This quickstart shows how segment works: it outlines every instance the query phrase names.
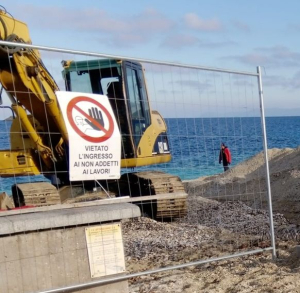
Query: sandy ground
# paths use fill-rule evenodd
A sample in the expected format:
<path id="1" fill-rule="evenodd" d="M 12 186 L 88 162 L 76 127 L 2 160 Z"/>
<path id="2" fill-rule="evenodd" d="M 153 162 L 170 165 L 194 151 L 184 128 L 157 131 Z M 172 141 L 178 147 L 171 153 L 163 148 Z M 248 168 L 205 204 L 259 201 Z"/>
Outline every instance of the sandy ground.
<path id="1" fill-rule="evenodd" d="M 267 208 L 267 195 L 265 177 L 266 172 L 263 163 L 263 154 L 259 154 L 235 167 L 228 172 L 219 175 L 200 178 L 196 180 L 185 182 L 185 187 L 189 195 L 188 200 L 188 213 L 185 218 L 170 222 L 157 222 L 151 219 L 145 218 L 124 221 L 122 225 L 123 229 L 127 269 L 129 273 L 148 270 L 212 258 L 270 247 L 269 218 Z M 273 149 L 268 152 L 269 160 L 274 219 L 277 258 L 273 261 L 271 250 L 262 253 L 219 261 L 138 277 L 130 280 L 130 293 L 186 292 L 300 292 L 300 249 L 298 245 L 300 240 L 300 166 L 300 149 Z"/>

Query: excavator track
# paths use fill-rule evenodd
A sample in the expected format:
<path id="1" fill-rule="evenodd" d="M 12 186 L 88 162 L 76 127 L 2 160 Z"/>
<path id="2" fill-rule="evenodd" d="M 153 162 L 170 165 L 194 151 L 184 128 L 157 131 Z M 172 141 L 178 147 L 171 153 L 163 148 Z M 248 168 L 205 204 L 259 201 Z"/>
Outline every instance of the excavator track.
<path id="1" fill-rule="evenodd" d="M 144 172 L 124 173 L 120 179 L 108 185 L 110 197 L 129 195 L 131 197 L 148 196 L 152 196 L 156 195 L 155 199 L 151 200 L 142 200 L 134 203 L 139 205 L 143 214 L 158 220 L 164 220 L 184 217 L 187 212 L 187 207 L 186 200 L 187 196 L 182 182 L 179 177 L 167 173 L 156 171 L 148 171 Z M 108 196 L 102 191 L 92 192 L 88 192 L 80 186 L 64 186 L 58 190 L 50 183 L 44 182 L 29 183 L 17 184 L 12 187 L 14 203 L 17 208 L 25 205 L 36 206 L 44 206 L 56 204 L 70 203 L 95 200 L 104 199 Z M 161 199 L 156 198 L 161 195 Z"/>
<path id="2" fill-rule="evenodd" d="M 66 186 L 63 187 L 58 190 L 55 186 L 48 182 L 35 182 L 31 183 L 22 183 L 13 185 L 12 192 L 14 203 L 16 207 L 27 206 L 46 206 L 58 204 L 66 204 L 90 201 L 103 199 L 107 198 L 107 194 L 103 190 L 89 191 L 85 190 L 82 186 L 78 185 Z M 110 192 L 110 197 L 115 197 L 115 195 Z"/>
<path id="3" fill-rule="evenodd" d="M 149 202 L 140 202 L 140 206 L 143 213 L 144 209 L 149 216 L 160 220 L 184 217 L 187 213 L 186 194 L 182 181 L 178 176 L 158 171 L 146 171 L 144 172 L 140 172 L 123 174 L 120 179 L 120 185 L 123 190 L 127 188 L 128 194 L 133 197 L 137 196 L 158 195 L 167 195 L 165 194 L 174 195 L 167 199 L 160 199 Z"/>

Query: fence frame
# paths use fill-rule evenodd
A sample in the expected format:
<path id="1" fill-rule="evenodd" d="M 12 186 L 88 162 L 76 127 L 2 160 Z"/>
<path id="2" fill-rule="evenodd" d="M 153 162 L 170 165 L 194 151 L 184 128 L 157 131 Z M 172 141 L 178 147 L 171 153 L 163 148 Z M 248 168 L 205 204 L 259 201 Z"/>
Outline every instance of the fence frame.
<path id="1" fill-rule="evenodd" d="M 45 291 L 41 291 L 38 293 L 50 293 L 69 292 L 73 290 L 77 290 L 89 288 L 96 286 L 127 280 L 131 278 L 153 274 L 198 265 L 239 257 L 260 253 L 271 250 L 273 260 L 276 260 L 275 236 L 273 218 L 272 201 L 270 181 L 267 147 L 267 143 L 265 119 L 262 81 L 261 68 L 257 65 L 257 72 L 250 72 L 216 68 L 192 65 L 170 62 L 122 56 L 99 53 L 65 49 L 50 47 L 20 43 L 9 42 L 0 40 L 0 46 L 26 48 L 47 51 L 80 55 L 123 60 L 123 59 L 140 62 L 163 65 L 180 67 L 182 68 L 197 69 L 205 71 L 228 73 L 257 77 L 260 108 L 262 133 L 263 137 L 263 144 L 265 164 L 267 190 L 268 208 L 270 223 L 271 246 L 263 249 L 259 249 L 250 251 L 197 261 L 167 267 L 130 274 L 82 284 L 74 285 Z M 5 212 L 6 217 L 10 213 L 12 212 Z"/>

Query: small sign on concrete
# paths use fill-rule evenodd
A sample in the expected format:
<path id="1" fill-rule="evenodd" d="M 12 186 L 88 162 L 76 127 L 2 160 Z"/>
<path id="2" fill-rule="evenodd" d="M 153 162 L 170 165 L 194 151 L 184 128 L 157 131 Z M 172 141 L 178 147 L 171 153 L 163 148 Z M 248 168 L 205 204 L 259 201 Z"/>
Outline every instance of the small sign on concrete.
<path id="1" fill-rule="evenodd" d="M 125 272 L 125 266 L 124 249 L 120 224 L 106 224 L 102 225 L 89 227 L 85 229 L 86 234 L 86 238 L 89 260 L 90 270 L 91 274 L 91 278 L 95 278 L 110 275 L 117 274 Z"/>

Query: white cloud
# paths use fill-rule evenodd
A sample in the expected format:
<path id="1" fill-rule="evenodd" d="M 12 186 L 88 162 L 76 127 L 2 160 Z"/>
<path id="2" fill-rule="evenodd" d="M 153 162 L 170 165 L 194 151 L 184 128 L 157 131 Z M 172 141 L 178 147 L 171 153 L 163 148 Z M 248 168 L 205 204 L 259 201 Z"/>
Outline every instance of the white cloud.
<path id="1" fill-rule="evenodd" d="M 189 13 L 184 16 L 184 20 L 186 27 L 200 31 L 210 31 L 208 32 L 214 31 L 218 31 L 222 30 L 223 26 L 222 25 L 218 20 L 214 18 L 212 19 L 206 20 L 199 18 L 197 14 L 193 13 Z"/>
<path id="2" fill-rule="evenodd" d="M 258 48 L 254 49 L 254 52 L 239 56 L 224 57 L 234 59 L 246 64 L 252 65 L 256 65 L 274 67 L 288 68 L 289 67 L 300 67 L 300 53 L 291 51 L 289 48 L 282 46 L 274 46 L 276 47 L 262 48 Z"/>
<path id="3" fill-rule="evenodd" d="M 51 32 L 53 31 L 66 32 L 73 35 L 77 33 L 79 41 L 83 39 L 82 34 L 97 36 L 93 39 L 101 39 L 105 38 L 111 44 L 125 46 L 149 41 L 155 36 L 170 31 L 175 24 L 171 19 L 154 9 L 149 8 L 135 15 L 112 15 L 101 9 L 96 8 L 76 9 L 70 9 L 66 12 L 62 7 L 55 6 L 37 6 L 29 5 L 15 7 L 14 16 L 28 24 L 30 31 L 32 27 Z M 18 18 L 24 15 L 26 19 Z M 23 14 L 24 9 L 26 9 L 26 15 Z"/>
<path id="4" fill-rule="evenodd" d="M 165 38 L 162 43 L 162 47 L 172 48 L 175 49 L 179 49 L 192 47 L 203 48 L 210 48 L 210 49 L 223 47 L 226 46 L 230 46 L 236 43 L 229 41 L 212 41 L 205 39 L 201 39 L 197 37 L 187 34 L 177 34 L 175 35 L 170 35 Z"/>
<path id="5" fill-rule="evenodd" d="M 300 89 L 300 71 L 296 71 L 291 77 L 287 76 L 271 75 L 267 75 L 263 76 L 263 83 L 264 85 L 272 88 L 273 87 L 279 87 L 283 89 L 291 91 Z"/>
<path id="6" fill-rule="evenodd" d="M 146 10 L 139 14 L 135 16 L 131 17 L 126 21 L 129 21 L 131 26 L 132 31 L 133 30 L 137 30 L 147 34 L 150 32 L 168 32 L 175 24 L 174 22 L 159 12 L 154 9 L 146 9 Z"/>
<path id="7" fill-rule="evenodd" d="M 174 35 L 171 35 L 165 38 L 166 39 L 162 42 L 162 46 L 164 47 L 173 48 L 183 48 L 193 46 L 197 46 L 199 42 L 199 39 L 196 37 L 190 35 L 184 34 L 178 34 Z"/>
<path id="8" fill-rule="evenodd" d="M 234 21 L 233 24 L 234 27 L 238 30 L 245 32 L 250 32 L 250 28 L 247 24 L 240 21 Z"/>

